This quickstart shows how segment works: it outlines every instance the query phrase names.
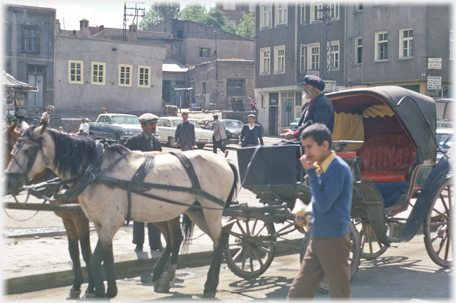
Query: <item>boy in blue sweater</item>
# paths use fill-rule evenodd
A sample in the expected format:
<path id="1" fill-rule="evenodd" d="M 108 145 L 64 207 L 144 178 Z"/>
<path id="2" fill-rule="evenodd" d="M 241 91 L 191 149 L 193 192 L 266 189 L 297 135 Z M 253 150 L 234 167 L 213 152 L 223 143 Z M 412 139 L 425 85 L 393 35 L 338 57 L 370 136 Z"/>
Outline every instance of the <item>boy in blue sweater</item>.
<path id="1" fill-rule="evenodd" d="M 329 129 L 323 124 L 316 123 L 306 128 L 301 135 L 301 141 L 306 153 L 300 159 L 301 163 L 308 174 L 312 196 L 311 200 L 312 208 L 312 222 L 313 229 L 312 238 L 308 246 L 299 271 L 290 288 L 287 299 L 308 298 L 313 298 L 323 277 L 328 278 L 330 298 L 340 298 L 351 299 L 349 279 L 350 279 L 349 256 L 351 249 L 351 244 L 349 236 L 350 213 L 352 196 L 352 178 L 350 169 L 346 162 L 339 157 L 332 150 L 332 138 Z M 306 221 L 302 218 L 298 217 L 296 221 L 298 225 L 303 226 Z"/>

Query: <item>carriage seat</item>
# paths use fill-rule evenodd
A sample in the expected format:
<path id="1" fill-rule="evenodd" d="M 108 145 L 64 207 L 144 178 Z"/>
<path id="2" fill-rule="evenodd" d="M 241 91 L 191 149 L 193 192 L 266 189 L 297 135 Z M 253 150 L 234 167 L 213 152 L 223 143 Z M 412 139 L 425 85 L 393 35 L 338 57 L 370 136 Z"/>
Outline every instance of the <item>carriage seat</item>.
<path id="1" fill-rule="evenodd" d="M 405 181 L 408 176 L 410 168 L 415 161 L 416 149 L 406 134 L 388 134 L 384 135 L 377 135 L 370 138 L 364 143 L 362 148 L 357 152 L 361 157 L 360 169 L 361 177 L 371 180 L 373 182 L 390 182 Z"/>

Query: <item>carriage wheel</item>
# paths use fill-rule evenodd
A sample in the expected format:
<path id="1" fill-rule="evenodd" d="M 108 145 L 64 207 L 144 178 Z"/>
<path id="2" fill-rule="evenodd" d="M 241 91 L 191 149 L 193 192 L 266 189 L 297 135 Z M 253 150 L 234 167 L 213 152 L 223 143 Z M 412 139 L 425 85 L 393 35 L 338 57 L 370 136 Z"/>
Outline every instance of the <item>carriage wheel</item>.
<path id="1" fill-rule="evenodd" d="M 227 248 L 225 251 L 225 258 L 228 266 L 236 276 L 246 279 L 253 279 L 258 277 L 266 271 L 270 265 L 275 255 L 275 247 L 274 243 L 276 239 L 274 237 L 275 229 L 273 224 L 257 219 L 252 219 L 248 220 L 237 220 L 229 231 L 229 236 Z"/>
<path id="2" fill-rule="evenodd" d="M 388 247 L 382 243 L 376 240 L 376 238 L 372 228 L 369 222 L 362 219 L 355 219 L 354 223 L 358 231 L 360 240 L 361 250 L 360 257 L 369 260 L 375 259 L 381 255 L 386 251 Z M 388 222 L 387 227 L 386 234 L 388 238 L 392 237 L 394 226 L 394 222 Z"/>
<path id="3" fill-rule="evenodd" d="M 450 178 L 445 181 L 438 191 L 437 195 L 436 195 L 424 222 L 424 240 L 427 251 L 431 259 L 438 265 L 445 268 L 451 267 L 453 262 L 453 247 L 451 241 L 451 209 L 453 206 L 453 196 L 452 179 Z"/>
<path id="4" fill-rule="evenodd" d="M 350 231 L 350 237 L 352 248 L 352 250 L 349 256 L 350 268 L 350 281 L 353 279 L 358 270 L 360 262 L 360 245 L 358 232 L 355 227 L 353 223 L 349 225 Z M 302 242 L 301 246 L 300 263 L 301 263 L 308 245 L 311 239 L 312 235 L 312 226 L 306 234 Z M 328 293 L 329 289 L 328 281 L 327 281 L 326 277 L 323 277 L 318 290 L 321 293 Z"/>

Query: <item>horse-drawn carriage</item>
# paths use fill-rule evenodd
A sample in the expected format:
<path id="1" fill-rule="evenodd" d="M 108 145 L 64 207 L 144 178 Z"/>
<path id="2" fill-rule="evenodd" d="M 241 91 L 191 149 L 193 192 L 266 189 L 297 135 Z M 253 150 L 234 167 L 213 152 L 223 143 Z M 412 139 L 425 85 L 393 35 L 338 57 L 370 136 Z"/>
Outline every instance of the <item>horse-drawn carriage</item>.
<path id="1" fill-rule="evenodd" d="M 238 149 L 239 174 L 242 186 L 256 194 L 264 206 L 254 207 L 242 204 L 230 204 L 237 185 L 237 169 L 210 153 L 203 151 L 189 151 L 184 158 L 177 153 L 152 156 L 139 152 L 132 152 L 119 146 L 103 147 L 88 138 L 72 138 L 38 127 L 25 131 L 12 153 L 13 158 L 7 170 L 9 191 L 16 194 L 26 180 L 46 168 L 51 168 L 67 183 L 73 184 L 84 213 L 94 222 L 99 238 L 92 262 L 95 266 L 97 295 L 105 295 L 99 265 L 104 261 L 108 272 L 108 296 L 115 296 L 117 291 L 112 271 L 112 237 L 126 219 L 148 222 L 170 221 L 183 212 L 213 239 L 215 252 L 205 287 L 205 295 L 214 297 L 225 242 L 225 260 L 235 274 L 248 279 L 257 277 L 267 270 L 273 259 L 278 239 L 295 230 L 294 215 L 289 212 L 298 198 L 308 205 L 311 197 L 310 189 L 296 173 L 297 161 L 301 153 L 299 145 L 289 144 Z M 352 252 L 350 257 L 352 278 L 358 269 L 360 257 L 375 258 L 382 254 L 393 241 L 408 241 L 416 234 L 422 222 L 426 248 L 433 262 L 443 267 L 451 266 L 453 259 L 450 226 L 451 210 L 453 201 L 449 159 L 445 156 L 435 164 L 437 145 L 435 140 L 436 124 L 435 102 L 430 98 L 399 87 L 379 87 L 344 91 L 326 95 L 334 106 L 335 122 L 333 136 L 336 152 L 350 165 L 353 177 L 352 222 L 351 228 Z M 406 211 L 411 204 L 413 209 L 398 236 L 392 232 L 398 222 L 395 215 Z M 158 282 L 168 257 L 160 260 L 154 269 L 154 282 Z M 311 234 L 308 230 L 300 229 L 305 235 L 302 247 L 303 251 Z M 230 221 L 221 229 L 221 216 L 227 217 Z M 174 272 L 166 276 L 168 291 Z M 179 247 L 173 247 L 174 268 Z M 167 247 L 163 253 L 169 257 L 172 249 Z M 285 223 L 277 232 L 275 223 Z"/>

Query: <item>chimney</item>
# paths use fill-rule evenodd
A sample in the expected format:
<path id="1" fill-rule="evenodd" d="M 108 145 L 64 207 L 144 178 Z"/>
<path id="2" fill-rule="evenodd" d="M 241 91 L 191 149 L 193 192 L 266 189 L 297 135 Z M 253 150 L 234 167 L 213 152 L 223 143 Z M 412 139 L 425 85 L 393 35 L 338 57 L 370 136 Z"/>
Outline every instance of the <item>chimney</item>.
<path id="1" fill-rule="evenodd" d="M 61 31 L 61 26 L 59 20 L 60 19 L 56 19 L 55 28 L 55 35 L 60 35 Z"/>
<path id="2" fill-rule="evenodd" d="M 99 28 L 99 32 L 103 31 L 104 29 L 104 25 L 100 25 Z"/>
<path id="3" fill-rule="evenodd" d="M 137 25 L 133 23 L 129 25 L 129 42 L 133 42 L 136 43 L 137 41 Z"/>
<path id="4" fill-rule="evenodd" d="M 84 18 L 80 20 L 80 37 L 86 38 L 90 38 L 89 23 L 90 22 L 86 19 Z"/>

